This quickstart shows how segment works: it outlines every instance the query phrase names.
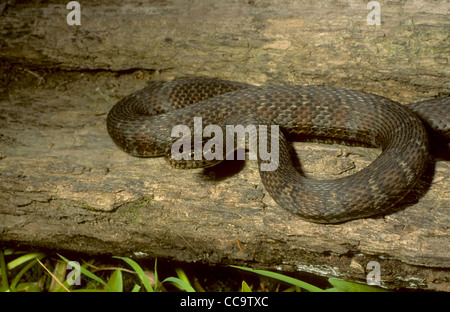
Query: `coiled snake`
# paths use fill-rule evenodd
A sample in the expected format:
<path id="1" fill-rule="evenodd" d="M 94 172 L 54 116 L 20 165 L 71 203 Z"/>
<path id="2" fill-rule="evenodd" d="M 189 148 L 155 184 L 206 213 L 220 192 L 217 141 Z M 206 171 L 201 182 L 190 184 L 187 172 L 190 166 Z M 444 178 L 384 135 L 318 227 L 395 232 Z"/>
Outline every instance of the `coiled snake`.
<path id="1" fill-rule="evenodd" d="M 202 117 L 203 125 L 227 123 L 253 122 L 279 125 L 284 132 L 357 141 L 381 148 L 383 152 L 369 166 L 350 176 L 332 180 L 315 180 L 304 178 L 293 166 L 285 137 L 280 134 L 279 149 L 279 167 L 273 171 L 260 171 L 262 181 L 267 191 L 279 205 L 313 222 L 332 223 L 384 213 L 388 211 L 411 190 L 423 172 L 428 158 L 428 137 L 423 124 L 416 114 L 445 136 L 450 138 L 450 104 L 449 97 L 409 105 L 416 113 L 404 106 L 383 97 L 359 91 L 319 86 L 254 86 L 222 80 L 205 78 L 193 78 L 155 84 L 123 98 L 110 111 L 107 118 L 108 132 L 116 144 L 126 152 L 139 157 L 161 156 L 168 152 L 174 139 L 170 137 L 173 126 L 181 124 L 192 127 L 194 117 Z"/>

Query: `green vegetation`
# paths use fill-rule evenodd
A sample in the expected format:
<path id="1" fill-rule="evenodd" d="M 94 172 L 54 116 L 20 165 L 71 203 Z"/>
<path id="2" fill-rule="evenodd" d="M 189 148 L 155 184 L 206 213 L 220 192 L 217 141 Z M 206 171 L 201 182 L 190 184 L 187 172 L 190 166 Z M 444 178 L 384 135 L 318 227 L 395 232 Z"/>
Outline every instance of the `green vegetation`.
<path id="1" fill-rule="evenodd" d="M 38 292 L 42 291 L 51 292 L 120 292 L 128 291 L 135 292 L 143 291 L 150 292 L 182 291 L 191 292 L 205 290 L 195 277 L 190 279 L 184 270 L 180 268 L 174 268 L 175 276 L 169 276 L 160 281 L 158 274 L 157 262 L 155 259 L 153 270 L 144 267 L 128 257 L 113 257 L 110 262 L 118 262 L 117 266 L 110 264 L 95 264 L 94 260 L 85 261 L 81 264 L 76 261 L 71 261 L 59 254 L 54 259 L 42 252 L 35 252 L 17 251 L 10 249 L 0 251 L 0 292 Z M 283 284 L 283 291 L 289 292 L 296 291 L 322 292 L 337 291 L 350 291 L 354 292 L 363 291 L 385 291 L 381 288 L 331 279 L 327 279 L 331 287 L 322 288 L 292 277 L 278 273 L 262 270 L 256 270 L 239 266 L 231 266 L 233 270 L 247 272 L 246 279 L 250 279 L 254 276 L 271 281 L 276 283 L 275 291 L 280 291 L 280 285 Z M 240 289 L 230 289 L 245 292 L 252 292 L 252 287 L 245 280 L 235 281 L 241 285 Z M 214 275 L 214 269 L 209 274 Z"/>

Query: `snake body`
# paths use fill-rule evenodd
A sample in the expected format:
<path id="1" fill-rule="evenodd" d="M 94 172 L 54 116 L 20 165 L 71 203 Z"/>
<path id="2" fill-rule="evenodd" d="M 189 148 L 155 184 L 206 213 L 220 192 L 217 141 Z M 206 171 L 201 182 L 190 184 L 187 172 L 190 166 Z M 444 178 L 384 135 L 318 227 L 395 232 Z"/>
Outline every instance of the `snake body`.
<path id="1" fill-rule="evenodd" d="M 350 176 L 332 180 L 314 180 L 305 178 L 293 166 L 285 137 L 280 135 L 278 170 L 270 171 L 259 171 L 262 181 L 267 191 L 279 205 L 312 222 L 332 223 L 370 216 L 387 212 L 411 190 L 423 172 L 428 158 L 428 138 L 424 125 L 417 115 L 406 107 L 383 97 L 359 91 L 329 87 L 289 85 L 285 86 L 253 86 L 235 82 L 205 78 L 193 78 L 155 84 L 134 93 L 120 100 L 110 111 L 107 118 L 108 132 L 116 144 L 126 152 L 139 157 L 162 156 L 169 150 L 173 140 L 170 135 L 173 126 L 181 124 L 193 127 L 194 117 L 202 117 L 203 125 L 236 122 L 259 122 L 279 125 L 283 132 L 356 141 L 383 149 L 381 155 L 367 167 Z M 417 112 L 424 111 L 423 119 L 445 135 L 449 137 L 450 121 L 450 104 L 449 97 L 417 104 L 414 108 Z M 248 120 L 242 116 L 255 116 Z"/>

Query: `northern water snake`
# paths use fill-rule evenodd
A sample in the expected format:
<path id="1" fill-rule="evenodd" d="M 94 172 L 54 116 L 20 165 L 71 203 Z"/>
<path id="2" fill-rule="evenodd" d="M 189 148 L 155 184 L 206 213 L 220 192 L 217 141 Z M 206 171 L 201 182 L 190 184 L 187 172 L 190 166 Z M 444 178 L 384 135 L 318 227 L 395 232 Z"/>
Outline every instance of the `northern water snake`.
<path id="1" fill-rule="evenodd" d="M 160 156 L 168 152 L 174 139 L 169 136 L 174 125 L 184 124 L 192 128 L 194 117 L 202 117 L 203 125 L 223 123 L 224 117 L 227 123 L 252 121 L 279 125 L 284 132 L 357 141 L 383 149 L 381 155 L 367 167 L 350 176 L 332 180 L 314 180 L 306 178 L 293 168 L 285 136 L 280 137 L 279 168 L 273 171 L 260 171 L 262 181 L 267 191 L 279 205 L 311 221 L 327 223 L 340 222 L 387 212 L 410 191 L 423 172 L 428 158 L 428 136 L 421 120 L 407 107 L 383 97 L 359 91 L 319 86 L 255 86 L 210 78 L 193 78 L 155 84 L 134 93 L 120 100 L 110 111 L 107 118 L 108 132 L 116 144 L 131 155 L 143 157 Z M 425 120 L 448 138 L 450 134 L 450 98 L 446 97 L 411 106 Z M 254 116 L 247 119 L 242 116 Z"/>

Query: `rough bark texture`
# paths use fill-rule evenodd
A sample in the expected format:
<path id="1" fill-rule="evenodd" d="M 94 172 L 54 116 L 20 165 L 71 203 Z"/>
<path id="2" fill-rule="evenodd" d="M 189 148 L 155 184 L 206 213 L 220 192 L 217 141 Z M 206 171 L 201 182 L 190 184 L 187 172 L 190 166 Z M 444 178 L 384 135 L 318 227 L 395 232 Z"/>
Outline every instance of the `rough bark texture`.
<path id="1" fill-rule="evenodd" d="M 187 76 L 208 76 L 259 84 L 297 83 L 346 87 L 376 93 L 404 103 L 449 94 L 448 2 L 381 1 L 381 26 L 367 25 L 367 1 L 203 1 L 157 1 L 147 4 L 136 1 L 92 1 L 82 5 L 81 26 L 67 26 L 65 5 L 50 2 L 31 4 L 7 4 L 0 16 L 0 56 L 2 68 L 0 107 L 0 239 L 5 245 L 18 244 L 92 253 L 132 255 L 139 257 L 162 257 L 182 261 L 199 261 L 211 264 L 242 264 L 262 268 L 307 271 L 327 276 L 365 282 L 368 261 L 377 261 L 381 268 L 382 286 L 389 288 L 405 287 L 440 290 L 450 290 L 449 210 L 450 202 L 450 163 L 440 160 L 430 166 L 431 177 L 425 177 L 418 190 L 418 200 L 387 216 L 353 221 L 336 225 L 321 225 L 303 221 L 278 206 L 263 189 L 255 162 L 225 163 L 213 169 L 184 171 L 169 168 L 162 158 L 144 159 L 134 158 L 120 151 L 110 139 L 105 127 L 106 114 L 118 99 L 147 85 L 150 80 L 166 80 Z M 296 142 L 302 169 L 314 178 L 336 178 L 360 170 L 380 153 L 366 148 Z"/>

